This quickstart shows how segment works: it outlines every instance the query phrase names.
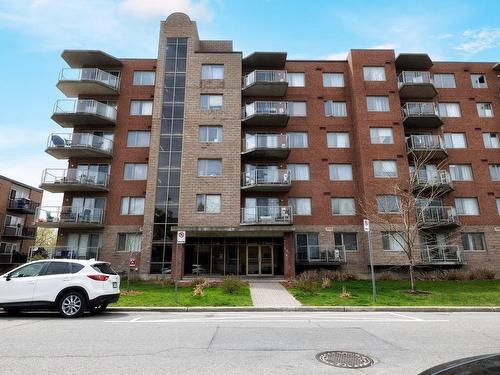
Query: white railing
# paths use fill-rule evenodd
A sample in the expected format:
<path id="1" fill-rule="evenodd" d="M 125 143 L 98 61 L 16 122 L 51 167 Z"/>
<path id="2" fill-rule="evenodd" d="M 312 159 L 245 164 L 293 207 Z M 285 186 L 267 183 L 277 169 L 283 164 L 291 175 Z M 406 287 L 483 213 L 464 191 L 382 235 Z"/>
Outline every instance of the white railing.
<path id="1" fill-rule="evenodd" d="M 268 149 L 288 149 L 289 145 L 288 136 L 285 134 L 252 134 L 254 135 L 249 135 L 244 139 L 242 141 L 242 148 L 243 152 L 246 152 L 261 149 L 267 150 Z"/>
<path id="2" fill-rule="evenodd" d="M 242 109 L 242 118 L 246 118 L 255 115 L 288 115 L 288 103 L 281 101 L 256 101 L 245 105 Z"/>
<path id="3" fill-rule="evenodd" d="M 59 81 L 95 81 L 104 84 L 113 89 L 118 90 L 120 86 L 120 79 L 119 77 L 97 68 L 65 68 L 62 69 L 59 77 Z"/>
<path id="4" fill-rule="evenodd" d="M 463 251 L 461 247 L 456 245 L 438 245 L 432 246 L 426 245 L 421 251 L 421 258 L 423 263 L 432 264 L 448 263 L 461 264 L 465 263 Z"/>
<path id="5" fill-rule="evenodd" d="M 4 228 L 2 236 L 20 237 L 31 238 L 35 238 L 36 234 L 36 228 L 32 227 L 28 227 L 23 225 L 18 226 L 16 225 L 13 226 L 7 225 Z"/>
<path id="6" fill-rule="evenodd" d="M 42 175 L 41 183 L 44 184 L 78 185 L 88 185 L 105 188 L 108 188 L 109 176 L 107 172 L 96 172 L 84 171 L 77 169 L 45 169 Z"/>
<path id="7" fill-rule="evenodd" d="M 398 88 L 406 84 L 411 85 L 425 84 L 429 84 L 433 83 L 430 72 L 426 71 L 402 71 L 398 76 Z"/>
<path id="8" fill-rule="evenodd" d="M 413 173 L 411 177 L 413 185 L 416 186 L 423 186 L 421 185 L 430 186 L 438 186 L 447 185 L 452 186 L 452 182 L 450 174 L 444 170 L 428 171 L 424 170 L 420 170 Z"/>
<path id="9" fill-rule="evenodd" d="M 98 259 L 100 247 L 86 247 L 58 246 L 46 248 L 44 247 L 30 247 L 28 255 L 28 262 L 32 260 L 43 259 L 79 259 L 81 260 Z"/>
<path id="10" fill-rule="evenodd" d="M 242 173 L 242 187 L 246 187 L 260 185 L 291 185 L 290 171 L 283 169 L 256 169 L 251 171 Z"/>
<path id="11" fill-rule="evenodd" d="M 241 209 L 241 219 L 243 224 L 291 224 L 293 220 L 292 206 L 259 206 L 257 207 L 249 207 Z"/>
<path id="12" fill-rule="evenodd" d="M 436 135 L 425 134 L 423 135 L 411 135 L 406 138 L 407 144 L 409 150 L 419 151 L 428 150 L 430 151 L 435 150 L 442 150 L 446 151 L 444 143 L 440 135 Z"/>
<path id="13" fill-rule="evenodd" d="M 27 198 L 17 198 L 13 199 L 10 199 L 8 204 L 8 208 L 10 209 L 17 210 L 21 210 L 27 212 L 35 212 L 36 208 L 40 205 L 40 203 L 36 203 Z"/>
<path id="14" fill-rule="evenodd" d="M 417 222 L 420 226 L 425 227 L 429 227 L 443 225 L 454 224 L 459 225 L 459 220 L 454 207 L 448 206 L 425 206 L 421 207 L 417 207 L 416 211 L 417 217 Z"/>
<path id="15" fill-rule="evenodd" d="M 117 112 L 116 108 L 100 102 L 90 99 L 60 99 L 55 102 L 53 114 L 92 114 L 100 116 L 115 122 L 117 116 Z"/>
<path id="16" fill-rule="evenodd" d="M 287 82 L 287 72 L 284 70 L 255 70 L 248 74 L 243 77 L 243 89 L 257 82 L 273 83 L 282 82 L 284 83 Z"/>
<path id="17" fill-rule="evenodd" d="M 332 246 L 332 247 L 323 248 L 319 246 L 308 246 L 307 252 L 297 251 L 297 262 L 325 263 L 336 264 L 341 263 L 345 263 L 346 259 L 345 252 L 345 246 L 341 245 Z"/>
<path id="18" fill-rule="evenodd" d="M 79 149 L 83 148 L 96 150 L 111 154 L 113 150 L 113 141 L 109 139 L 89 133 L 53 133 L 48 136 L 47 148 L 58 148 Z"/>
<path id="19" fill-rule="evenodd" d="M 104 220 L 104 210 L 100 208 L 73 207 L 71 206 L 50 206 L 48 207 L 39 207 L 35 214 L 36 223 L 43 224 L 41 223 L 68 224 L 103 224 Z"/>
<path id="20" fill-rule="evenodd" d="M 428 117 L 439 116 L 438 110 L 436 105 L 432 102 L 407 102 L 402 106 L 401 110 L 403 118 L 412 117 Z"/>
<path id="21" fill-rule="evenodd" d="M 5 251 L 7 250 L 0 251 L 0 264 L 9 264 L 13 263 L 13 259 L 14 251 L 13 249 L 8 250 L 10 251 Z"/>

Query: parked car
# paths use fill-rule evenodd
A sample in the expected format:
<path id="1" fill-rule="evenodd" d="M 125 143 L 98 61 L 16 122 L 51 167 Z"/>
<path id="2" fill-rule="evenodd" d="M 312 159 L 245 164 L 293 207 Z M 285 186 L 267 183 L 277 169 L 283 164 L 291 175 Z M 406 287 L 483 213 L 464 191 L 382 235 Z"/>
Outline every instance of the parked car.
<path id="1" fill-rule="evenodd" d="M 418 375 L 477 375 L 500 374 L 500 354 L 491 354 L 465 358 L 460 359 L 438 365 L 422 372 Z"/>
<path id="2" fill-rule="evenodd" d="M 0 307 L 10 314 L 17 313 L 22 310 L 58 310 L 64 318 L 74 318 L 83 315 L 85 311 L 96 313 L 104 311 L 110 303 L 118 301 L 120 293 L 120 277 L 111 267 L 109 263 L 93 260 L 50 259 L 31 262 L 14 269 L 0 277 Z"/>

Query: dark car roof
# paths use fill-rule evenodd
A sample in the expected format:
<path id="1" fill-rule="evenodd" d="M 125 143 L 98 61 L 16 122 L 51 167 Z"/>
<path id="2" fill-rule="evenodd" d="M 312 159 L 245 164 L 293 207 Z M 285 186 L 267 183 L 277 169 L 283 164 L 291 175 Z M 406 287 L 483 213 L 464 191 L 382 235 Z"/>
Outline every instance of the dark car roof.
<path id="1" fill-rule="evenodd" d="M 420 373 L 419 375 L 493 375 L 500 374 L 500 353 L 490 354 L 464 358 L 444 363 L 431 368 Z"/>

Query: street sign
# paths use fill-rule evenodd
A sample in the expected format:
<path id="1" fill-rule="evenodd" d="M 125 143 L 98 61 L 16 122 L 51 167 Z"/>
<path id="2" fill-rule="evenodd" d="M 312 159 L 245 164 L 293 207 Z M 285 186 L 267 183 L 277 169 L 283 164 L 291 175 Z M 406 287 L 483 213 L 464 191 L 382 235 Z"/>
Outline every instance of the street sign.
<path id="1" fill-rule="evenodd" d="M 177 234 L 177 243 L 180 244 L 185 244 L 186 240 L 186 232 L 184 231 L 178 231 Z"/>
<path id="2" fill-rule="evenodd" d="M 363 227 L 365 232 L 369 232 L 370 230 L 369 224 L 369 220 L 368 219 L 364 219 L 363 222 Z"/>
<path id="3" fill-rule="evenodd" d="M 137 259 L 135 258 L 130 258 L 129 263 L 129 267 L 132 268 L 136 267 L 137 263 Z"/>

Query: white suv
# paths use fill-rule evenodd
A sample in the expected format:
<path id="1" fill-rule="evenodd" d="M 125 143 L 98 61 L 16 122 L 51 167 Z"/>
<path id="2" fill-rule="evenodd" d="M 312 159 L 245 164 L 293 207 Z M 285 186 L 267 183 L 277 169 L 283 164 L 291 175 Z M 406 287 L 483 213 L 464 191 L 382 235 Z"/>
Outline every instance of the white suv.
<path id="1" fill-rule="evenodd" d="M 25 309 L 57 309 L 63 317 L 70 318 L 79 317 L 86 311 L 97 313 L 105 310 L 108 304 L 118 301 L 120 293 L 119 289 L 120 279 L 116 272 L 112 270 L 109 263 L 93 260 L 50 259 L 32 262 L 21 266 L 0 277 L 0 307 L 8 313 L 15 313 Z"/>

